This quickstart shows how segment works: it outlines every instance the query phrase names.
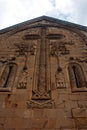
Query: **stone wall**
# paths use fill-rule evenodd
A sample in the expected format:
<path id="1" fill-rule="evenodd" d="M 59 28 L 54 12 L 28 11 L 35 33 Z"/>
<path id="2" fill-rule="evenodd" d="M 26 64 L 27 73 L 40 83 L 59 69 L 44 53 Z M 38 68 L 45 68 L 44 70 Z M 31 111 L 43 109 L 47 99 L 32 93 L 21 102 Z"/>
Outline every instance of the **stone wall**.
<path id="1" fill-rule="evenodd" d="M 30 24 L 25 29 L 22 27 L 18 29 L 14 29 L 0 35 L 0 130 L 87 130 L 87 39 L 85 35 L 87 31 L 82 31 L 78 29 L 74 28 L 70 28 L 66 26 L 62 26 L 61 24 L 53 23 L 42 20 L 42 21 Z M 77 82 L 74 75 L 73 77 L 73 73 L 69 74 L 69 65 L 73 65 L 76 66 L 80 76 Z M 80 83 L 80 86 L 77 84 Z"/>

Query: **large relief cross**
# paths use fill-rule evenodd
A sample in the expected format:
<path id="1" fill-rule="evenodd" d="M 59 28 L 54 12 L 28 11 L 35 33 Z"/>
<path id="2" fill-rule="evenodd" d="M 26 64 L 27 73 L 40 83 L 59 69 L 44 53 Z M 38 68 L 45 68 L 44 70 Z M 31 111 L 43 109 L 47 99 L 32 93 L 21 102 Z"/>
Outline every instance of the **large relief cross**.
<path id="1" fill-rule="evenodd" d="M 33 83 L 32 90 L 32 99 L 28 101 L 27 102 L 27 108 L 53 108 L 54 106 L 54 102 L 51 98 L 51 94 L 50 83 L 51 82 L 50 79 L 50 61 L 49 48 L 50 50 L 49 45 L 49 40 L 47 38 L 46 33 L 46 29 L 45 27 L 41 27 L 40 30 L 40 38 L 38 40 L 38 45 L 36 55 L 36 57 L 34 71 Z"/>
<path id="2" fill-rule="evenodd" d="M 58 39 L 62 36 L 58 35 L 51 34 L 53 35 L 51 35 L 47 34 L 47 28 L 45 26 L 40 28 L 40 37 L 36 40 L 38 41 L 38 45 L 35 57 L 35 61 L 34 74 L 33 78 L 32 91 L 32 99 L 28 101 L 27 102 L 27 107 L 30 108 L 53 108 L 54 106 L 54 101 L 52 100 L 51 93 L 51 72 L 50 68 L 51 70 L 50 63 L 50 39 Z"/>
<path id="3" fill-rule="evenodd" d="M 48 41 L 46 37 L 46 28 L 41 28 L 41 33 L 39 34 L 41 34 L 40 38 L 38 42 L 39 43 L 38 46 L 39 46 L 37 52 L 35 67 L 34 78 L 33 88 L 32 99 L 49 99 L 51 98 L 50 83 L 50 71 L 49 56 L 49 46 Z"/>

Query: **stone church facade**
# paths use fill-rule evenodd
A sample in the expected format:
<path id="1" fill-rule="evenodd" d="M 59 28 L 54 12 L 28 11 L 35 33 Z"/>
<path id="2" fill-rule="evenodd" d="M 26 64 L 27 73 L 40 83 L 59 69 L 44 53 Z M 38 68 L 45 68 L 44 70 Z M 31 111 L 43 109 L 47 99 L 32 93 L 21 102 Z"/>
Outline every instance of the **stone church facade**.
<path id="1" fill-rule="evenodd" d="M 87 27 L 82 26 L 60 20 L 45 16 L 43 16 L 5 29 L 0 31 L 0 130 L 87 130 Z"/>

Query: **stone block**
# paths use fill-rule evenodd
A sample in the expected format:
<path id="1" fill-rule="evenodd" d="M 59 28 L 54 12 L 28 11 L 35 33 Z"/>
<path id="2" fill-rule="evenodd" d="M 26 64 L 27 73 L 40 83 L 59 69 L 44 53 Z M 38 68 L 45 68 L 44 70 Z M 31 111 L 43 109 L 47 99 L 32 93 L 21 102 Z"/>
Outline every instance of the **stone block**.
<path id="1" fill-rule="evenodd" d="M 18 129 L 19 127 L 19 129 L 32 128 L 31 119 L 29 117 L 28 119 L 22 118 L 6 118 L 6 122 L 5 123 L 4 128 L 13 128 Z"/>
<path id="2" fill-rule="evenodd" d="M 78 106 L 81 108 L 87 108 L 87 100 L 82 100 L 84 101 L 78 101 Z"/>
<path id="3" fill-rule="evenodd" d="M 80 101 L 87 100 L 87 94 L 86 93 L 82 94 L 84 92 L 75 92 L 77 93 L 70 94 L 69 99 L 70 97 L 70 100 L 76 101 Z"/>
<path id="4" fill-rule="evenodd" d="M 64 128 L 62 129 L 66 128 L 73 129 L 77 127 L 75 127 L 75 123 L 74 119 L 66 118 L 64 118 L 60 119 L 62 118 L 56 120 L 56 128 Z"/>
<path id="5" fill-rule="evenodd" d="M 69 100 L 65 102 L 65 108 L 69 110 L 71 110 L 73 108 L 77 108 L 78 106 L 78 105 L 77 101 L 69 101 Z"/>
<path id="6" fill-rule="evenodd" d="M 21 118 L 25 118 L 28 117 L 29 118 L 28 114 L 27 109 L 19 109 L 21 108 L 17 109 L 19 108 L 15 109 L 15 113 L 14 111 L 15 115 L 15 117 Z M 30 110 L 30 112 L 31 112 L 31 111 Z M 29 115 L 30 115 L 30 114 L 29 113 Z"/>
<path id="7" fill-rule="evenodd" d="M 61 127 L 61 130 L 79 130 L 75 128 L 73 129 L 74 128 L 69 129 L 71 128 L 64 128 L 62 129 Z"/>
<path id="8" fill-rule="evenodd" d="M 65 114 L 67 118 L 72 118 L 72 111 L 69 109 L 64 109 Z"/>
<path id="9" fill-rule="evenodd" d="M 2 130 L 3 127 L 4 129 L 5 122 L 5 118 L 0 118 L 0 129 Z"/>
<path id="10" fill-rule="evenodd" d="M 4 109 L 0 109 L 0 118 L 6 118 L 11 117 L 9 118 L 14 117 L 15 117 L 15 110 L 13 109 L 8 108 L 10 109 L 7 108 L 5 109 L 6 108 L 2 108 Z"/>
<path id="11" fill-rule="evenodd" d="M 75 101 L 81 100 L 81 98 L 79 92 L 76 93 L 78 94 L 69 94 L 69 99 Z M 83 97 L 82 96 L 82 98 L 83 98 Z"/>
<path id="12" fill-rule="evenodd" d="M 61 107 L 61 109 L 65 108 L 65 101 L 59 101 L 55 103 L 55 105 L 56 109 L 60 109 Z"/>
<path id="13" fill-rule="evenodd" d="M 83 129 L 87 130 L 87 118 L 75 118 L 76 126 L 78 129 Z"/>
<path id="14" fill-rule="evenodd" d="M 70 128 L 72 129 L 68 128 L 64 128 L 62 129 L 61 127 L 61 130 L 79 130 L 74 128 L 75 129 Z"/>
<path id="15" fill-rule="evenodd" d="M 44 109 L 44 117 L 49 118 L 60 118 L 58 119 L 63 118 L 65 117 L 65 114 L 64 109 Z"/>
<path id="16" fill-rule="evenodd" d="M 17 130 L 14 128 L 2 128 L 4 129 L 0 129 L 3 130 Z M 20 130 L 21 130 L 21 129 L 20 128 Z"/>
<path id="17" fill-rule="evenodd" d="M 87 118 L 87 108 L 75 108 L 77 109 L 72 109 L 73 118 L 74 117 L 78 117 Z"/>
<path id="18" fill-rule="evenodd" d="M 33 118 L 40 118 L 44 116 L 44 109 L 35 109 L 31 112 L 33 112 Z"/>
<path id="19" fill-rule="evenodd" d="M 32 122 L 32 128 L 35 129 L 43 129 L 47 128 L 48 124 L 48 119 L 46 118 L 40 118 L 34 119 L 33 117 Z"/>
<path id="20" fill-rule="evenodd" d="M 52 118 L 48 119 L 42 118 L 43 119 L 39 118 L 35 120 L 32 120 L 32 129 L 38 130 L 36 129 L 45 130 L 52 130 L 50 129 L 54 130 L 56 125 L 56 118 Z"/>
<path id="21" fill-rule="evenodd" d="M 69 99 L 69 94 L 65 93 L 67 94 L 59 94 L 59 100 L 62 101 L 68 101 Z"/>
<path id="22" fill-rule="evenodd" d="M 49 118 L 47 126 L 47 128 L 51 129 L 55 129 L 56 127 L 56 118 Z"/>

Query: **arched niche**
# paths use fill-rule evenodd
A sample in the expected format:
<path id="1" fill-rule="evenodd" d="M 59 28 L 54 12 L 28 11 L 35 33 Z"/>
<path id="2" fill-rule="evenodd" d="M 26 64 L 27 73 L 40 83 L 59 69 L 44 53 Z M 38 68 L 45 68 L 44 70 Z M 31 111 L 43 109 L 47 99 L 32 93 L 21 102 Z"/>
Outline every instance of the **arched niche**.
<path id="1" fill-rule="evenodd" d="M 72 88 L 72 91 L 87 91 L 87 88 L 85 76 L 83 71 L 82 66 L 77 63 L 70 63 L 68 67 L 69 76 L 71 88 Z"/>
<path id="2" fill-rule="evenodd" d="M 17 65 L 14 63 L 10 63 L 6 65 L 1 75 L 0 80 L 0 91 L 11 91 L 12 87 L 13 87 L 16 73 L 17 69 Z"/>

